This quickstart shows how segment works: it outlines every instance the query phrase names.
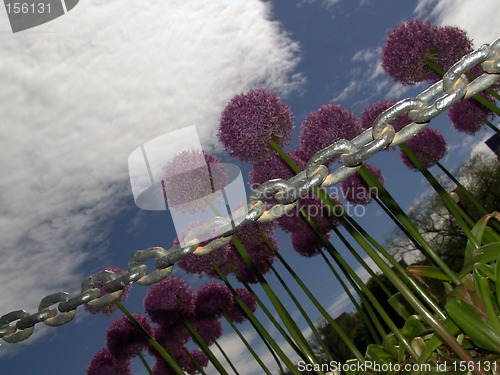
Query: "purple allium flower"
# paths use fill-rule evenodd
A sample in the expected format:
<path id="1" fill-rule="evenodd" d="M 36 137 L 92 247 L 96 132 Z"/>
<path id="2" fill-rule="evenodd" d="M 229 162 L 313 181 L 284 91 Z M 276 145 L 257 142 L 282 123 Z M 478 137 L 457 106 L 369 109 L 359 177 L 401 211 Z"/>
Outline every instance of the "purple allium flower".
<path id="1" fill-rule="evenodd" d="M 276 256 L 263 239 L 262 236 L 266 236 L 275 249 L 278 249 L 278 244 L 274 235 L 274 225 L 267 223 L 255 223 L 241 228 L 236 235 L 252 260 L 256 268 L 262 275 L 269 271 L 270 267 Z M 256 283 L 258 279 L 239 254 L 238 250 L 231 243 L 228 255 L 228 269 L 234 268 L 238 275 L 239 281 L 250 283 Z"/>
<path id="2" fill-rule="evenodd" d="M 326 231 L 334 226 L 339 226 L 338 220 L 333 211 L 330 210 L 321 200 L 310 193 L 305 197 L 299 198 L 298 203 L 302 208 L 321 230 Z M 286 214 L 277 219 L 277 223 L 284 231 L 293 232 L 301 228 L 305 222 L 296 208 L 294 208 Z M 335 203 L 340 204 L 338 199 L 335 195 L 330 195 L 331 198 Z"/>
<path id="3" fill-rule="evenodd" d="M 378 101 L 374 103 L 363 111 L 360 116 L 360 127 L 365 130 L 371 127 L 378 116 L 397 102 L 393 100 L 384 100 L 382 101 Z M 400 116 L 391 123 L 396 132 L 400 130 L 406 125 L 412 122 L 407 113 L 403 115 L 405 116 Z"/>
<path id="4" fill-rule="evenodd" d="M 218 276 L 212 265 L 215 264 L 219 266 L 219 268 L 227 262 L 228 255 L 228 251 L 229 247 L 226 245 L 207 254 L 202 255 L 198 255 L 192 254 L 180 260 L 177 264 L 185 271 L 192 274 L 196 274 L 200 276 L 206 275 L 212 277 L 217 278 Z"/>
<path id="5" fill-rule="evenodd" d="M 212 319 L 200 319 L 195 321 L 193 325 L 196 331 L 207 345 L 213 344 L 215 340 L 219 338 L 222 334 L 223 328 L 222 324 L 218 318 Z"/>
<path id="6" fill-rule="evenodd" d="M 231 308 L 227 313 L 227 317 L 233 322 L 237 323 L 241 323 L 247 318 L 246 315 L 236 299 L 237 298 L 233 298 L 233 305 L 232 303 Z M 242 300 L 249 309 L 250 311 L 255 312 L 257 305 L 256 301 L 248 290 L 243 288 L 239 288 L 235 289 L 236 293 Z"/>
<path id="7" fill-rule="evenodd" d="M 217 198 L 217 195 L 212 195 L 227 185 L 228 181 L 228 174 L 226 169 L 216 157 L 203 151 L 190 150 L 180 152 L 162 168 L 161 175 L 163 192 L 168 201 L 169 206 L 180 210 L 184 212 L 193 213 L 206 208 L 206 203 L 202 198 L 208 197 L 213 200 Z"/>
<path id="8" fill-rule="evenodd" d="M 108 349 L 102 349 L 93 357 L 87 368 L 87 375 L 127 375 L 131 373 L 130 364 L 130 358 L 118 358 L 112 355 Z"/>
<path id="9" fill-rule="evenodd" d="M 414 137 L 406 142 L 406 144 L 426 167 L 431 167 L 445 155 L 447 151 L 446 141 L 440 132 L 434 129 L 426 128 Z M 408 158 L 401 149 L 400 151 L 400 156 L 404 164 L 409 168 L 414 170 L 418 170 Z"/>
<path id="10" fill-rule="evenodd" d="M 357 119 L 353 113 L 339 105 L 331 104 L 326 104 L 316 111 L 308 115 L 302 124 L 299 136 L 301 153 L 307 160 L 317 152 L 322 149 L 341 139 L 345 139 L 350 140 L 360 133 L 360 130 Z"/>
<path id="11" fill-rule="evenodd" d="M 196 318 L 206 319 L 211 318 L 218 318 L 231 307 L 233 298 L 231 292 L 225 285 L 215 282 L 211 282 L 201 286 L 197 292 L 195 298 Z"/>
<path id="12" fill-rule="evenodd" d="M 159 357 L 157 357 L 157 358 L 154 365 L 152 369 L 152 372 L 156 375 L 177 375 L 177 373 L 172 368 L 163 358 Z"/>
<path id="13" fill-rule="evenodd" d="M 106 336 L 107 346 L 111 353 L 117 358 L 126 357 L 131 357 L 136 355 L 144 348 L 148 345 L 147 339 L 141 331 L 125 316 L 121 316 L 112 322 L 108 328 Z M 148 319 L 142 315 L 138 314 L 132 314 L 143 328 L 151 334 L 152 332 L 152 328 Z"/>
<path id="14" fill-rule="evenodd" d="M 463 100 L 452 105 L 449 109 L 448 116 L 455 128 L 459 131 L 473 135 L 483 126 L 485 121 L 492 115 L 492 112 L 472 98 L 470 99 Z M 494 100 L 492 96 L 488 94 L 482 93 L 481 96 L 482 96 L 494 104 Z"/>
<path id="15" fill-rule="evenodd" d="M 363 179 L 358 172 L 357 172 L 341 182 L 341 190 L 343 195 L 346 200 L 352 203 L 361 205 L 365 205 L 371 202 L 376 191 L 370 188 Z M 365 163 L 366 168 L 383 184 L 384 180 L 382 173 L 380 169 L 368 163 Z"/>
<path id="16" fill-rule="evenodd" d="M 300 229 L 294 231 L 291 235 L 291 242 L 293 247 L 296 252 L 306 257 L 312 257 L 320 253 L 321 248 L 323 247 L 323 243 L 321 240 L 307 224 L 303 223 Z M 323 234 L 328 238 L 330 234 L 328 231 L 323 231 Z"/>
<path id="17" fill-rule="evenodd" d="M 274 154 L 269 158 L 265 160 L 254 163 L 252 168 L 249 173 L 249 183 L 252 188 L 257 186 L 269 180 L 279 178 L 287 180 L 293 177 L 295 174 L 292 170 L 282 159 L 278 154 Z M 293 151 L 286 154 L 294 161 L 301 170 L 305 169 L 306 164 L 298 154 L 297 156 L 297 151 Z"/>
<path id="18" fill-rule="evenodd" d="M 84 304 L 84 309 L 92 314 L 96 314 L 101 313 L 107 315 L 112 314 L 117 308 L 116 304 L 113 303 L 109 305 L 101 307 L 95 307 L 87 303 L 88 304 Z M 130 283 L 123 288 L 123 294 L 120 296 L 119 301 L 122 302 L 127 298 L 131 287 Z M 106 271 L 111 271 L 117 275 L 122 275 L 125 271 L 117 267 L 111 266 L 106 269 Z M 93 286 L 100 290 L 100 296 L 107 294 L 104 287 L 107 282 L 102 282 Z"/>
<path id="19" fill-rule="evenodd" d="M 185 327 L 184 323 L 179 321 L 177 324 L 165 326 L 161 325 L 156 326 L 153 330 L 153 338 L 171 355 L 175 356 L 179 352 L 179 348 L 182 348 L 188 341 L 190 337 L 189 330 Z M 155 356 L 159 355 L 157 351 L 151 346 L 147 348 L 151 354 Z"/>
<path id="20" fill-rule="evenodd" d="M 193 361 L 196 361 L 199 367 L 203 368 L 208 365 L 208 358 L 200 349 L 195 349 L 189 352 L 191 359 L 186 353 L 178 359 L 179 364 L 182 368 L 187 374 L 193 375 L 199 373 Z"/>
<path id="21" fill-rule="evenodd" d="M 289 145 L 292 126 L 292 117 L 290 109 L 276 94 L 262 89 L 256 89 L 236 96 L 229 102 L 222 113 L 217 135 L 229 154 L 234 156 L 242 161 L 252 162 L 267 159 L 273 152 L 267 142 L 272 139 L 281 146 Z"/>
<path id="22" fill-rule="evenodd" d="M 446 71 L 465 54 L 471 52 L 472 44 L 464 31 L 456 27 L 439 27 L 422 20 L 409 20 L 400 25 L 389 34 L 382 49 L 382 68 L 396 81 L 404 85 L 412 85 L 426 80 L 437 81 L 441 79 L 440 75 L 436 73 L 426 65 L 426 61 L 432 62 L 442 69 Z"/>
<path id="23" fill-rule="evenodd" d="M 144 300 L 144 307 L 146 311 L 150 316 L 151 320 L 157 323 L 166 325 L 166 326 L 178 323 L 181 320 L 193 318 L 195 313 L 194 300 L 194 294 L 191 288 L 182 278 L 171 276 L 149 287 Z"/>

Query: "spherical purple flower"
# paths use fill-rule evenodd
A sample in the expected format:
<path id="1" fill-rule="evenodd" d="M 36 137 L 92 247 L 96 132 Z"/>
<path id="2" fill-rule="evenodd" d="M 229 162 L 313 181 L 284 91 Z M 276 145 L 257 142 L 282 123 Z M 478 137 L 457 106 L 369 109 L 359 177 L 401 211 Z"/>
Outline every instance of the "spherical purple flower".
<path id="1" fill-rule="evenodd" d="M 207 205 L 203 198 L 207 197 L 212 200 L 216 200 L 220 196 L 213 194 L 227 185 L 228 181 L 228 173 L 224 165 L 220 163 L 219 159 L 214 156 L 203 151 L 191 150 L 187 150 L 179 153 L 162 168 L 161 175 L 161 181 L 164 195 L 168 202 L 169 207 L 177 209 L 183 212 L 193 213 L 205 209 Z"/>
<path id="2" fill-rule="evenodd" d="M 446 141 L 440 132 L 434 129 L 426 128 L 413 138 L 406 142 L 406 144 L 426 167 L 431 167 L 446 154 L 447 150 Z M 401 149 L 400 151 L 400 156 L 405 165 L 414 170 L 418 170 L 417 169 L 404 153 Z"/>
<path id="3" fill-rule="evenodd" d="M 261 236 L 265 236 L 275 249 L 278 249 L 278 244 L 274 235 L 274 226 L 266 223 L 255 223 L 244 227 L 235 234 L 252 260 L 258 272 L 264 274 L 268 272 L 272 263 L 276 256 Z M 228 255 L 228 267 L 232 268 L 236 271 L 238 279 L 243 282 L 251 283 L 255 283 L 259 280 L 239 254 L 235 246 L 231 243 Z"/>
<path id="4" fill-rule="evenodd" d="M 456 103 L 449 108 L 448 112 L 448 116 L 455 128 L 459 131 L 473 135 L 483 126 L 485 121 L 492 115 L 492 112 L 475 100 L 471 98 Z M 488 94 L 482 93 L 481 96 L 482 96 L 494 104 L 494 100 L 492 96 Z"/>
<path id="5" fill-rule="evenodd" d="M 191 288 L 182 278 L 171 276 L 149 287 L 144 300 L 144 308 L 154 322 L 168 326 L 179 322 L 179 320 L 189 319 L 194 317 L 195 308 L 194 305 L 194 294 Z"/>
<path id="6" fill-rule="evenodd" d="M 225 285 L 215 282 L 211 282 L 201 286 L 197 292 L 195 298 L 196 317 L 201 319 L 216 318 L 220 317 L 224 313 L 231 307 L 233 298 L 231 292 Z"/>
<path id="7" fill-rule="evenodd" d="M 207 254 L 201 255 L 192 254 L 180 260 L 177 264 L 185 271 L 192 274 L 196 274 L 200 276 L 206 275 L 212 277 L 218 277 L 217 272 L 213 269 L 213 264 L 219 266 L 219 268 L 227 262 L 228 255 L 228 251 L 229 247 L 226 245 Z"/>
<path id="8" fill-rule="evenodd" d="M 212 319 L 202 319 L 194 321 L 194 327 L 196 331 L 207 345 L 213 344 L 215 340 L 219 338 L 222 334 L 223 329 L 222 324 L 218 318 Z"/>
<path id="9" fill-rule="evenodd" d="M 249 183 L 252 188 L 256 187 L 269 180 L 281 178 L 287 180 L 296 175 L 292 170 L 283 160 L 278 154 L 275 154 L 265 160 L 254 163 L 252 168 L 249 173 Z M 305 169 L 306 164 L 301 157 L 296 154 L 298 153 L 293 151 L 286 154 L 297 164 L 297 165 L 301 170 Z"/>
<path id="10" fill-rule="evenodd" d="M 148 345 L 147 339 L 141 331 L 125 316 L 121 316 L 112 322 L 108 328 L 106 336 L 107 346 L 111 353 L 117 358 L 126 357 L 131 357 L 136 355 L 144 348 Z M 152 330 L 151 324 L 147 318 L 139 314 L 132 314 L 143 328 L 151 334 Z"/>
<path id="11" fill-rule="evenodd" d="M 227 313 L 227 317 L 233 322 L 238 323 L 242 323 L 247 317 L 242 308 L 236 299 L 237 298 L 233 298 L 233 302 L 230 309 Z M 235 289 L 236 294 L 240 297 L 246 306 L 248 307 L 250 311 L 255 312 L 257 305 L 256 301 L 248 290 L 243 288 Z"/>
<path id="12" fill-rule="evenodd" d="M 276 94 L 262 89 L 256 89 L 236 96 L 229 102 L 222 113 L 217 135 L 229 154 L 234 156 L 242 161 L 253 162 L 268 158 L 274 153 L 267 143 L 272 139 L 281 146 L 289 145 L 292 126 L 292 117 L 290 109 Z"/>
<path id="13" fill-rule="evenodd" d="M 442 78 L 425 64 L 428 61 L 432 62 L 442 69 L 446 71 L 465 54 L 472 50 L 472 44 L 464 31 L 456 27 L 439 27 L 422 20 L 409 20 L 400 25 L 389 34 L 382 49 L 382 68 L 396 81 L 404 85 L 409 85 L 428 80 L 437 81 Z"/>
<path id="14" fill-rule="evenodd" d="M 112 355 L 108 349 L 102 349 L 95 355 L 89 364 L 87 368 L 87 375 L 127 375 L 131 373 L 130 362 L 130 358 L 118 358 Z"/>
<path id="15" fill-rule="evenodd" d="M 154 365 L 152 369 L 152 372 L 156 375 L 177 375 L 176 371 L 162 358 L 161 357 L 157 358 Z"/>
<path id="16" fill-rule="evenodd" d="M 320 200 L 311 193 L 306 196 L 299 198 L 298 202 L 301 208 L 316 224 L 322 231 L 326 231 L 334 226 L 338 226 L 338 219 L 333 211 Z M 293 232 L 301 228 L 305 221 L 295 207 L 277 220 L 277 224 L 286 232 Z M 336 196 L 332 195 L 330 197 L 336 204 L 341 204 Z"/>
<path id="17" fill-rule="evenodd" d="M 320 150 L 342 139 L 350 140 L 360 133 L 360 130 L 357 119 L 353 113 L 339 105 L 327 104 L 322 106 L 319 110 L 308 115 L 302 124 L 299 136 L 301 153 L 308 160 L 314 154 Z"/>
<path id="18" fill-rule="evenodd" d="M 295 231 L 291 235 L 291 239 L 292 245 L 295 251 L 302 255 L 306 257 L 311 257 L 316 255 L 320 253 L 321 248 L 323 247 L 323 243 L 319 237 L 315 233 L 308 225 L 304 223 L 301 228 Z M 328 239 L 329 235 L 329 231 L 323 231 L 323 233 Z"/>
<path id="19" fill-rule="evenodd" d="M 196 361 L 197 365 L 202 368 L 206 367 L 208 364 L 208 358 L 202 351 L 198 349 L 193 349 L 195 350 L 189 351 L 189 357 L 186 353 L 178 359 L 179 364 L 186 373 L 192 375 L 197 374 L 198 372 L 197 368 L 193 361 Z"/>
<path id="20" fill-rule="evenodd" d="M 362 205 L 366 205 L 372 201 L 373 197 L 376 193 L 373 189 L 369 187 L 358 172 L 357 172 L 341 182 L 341 190 L 343 195 L 346 200 L 352 203 Z M 365 162 L 365 166 L 377 180 L 379 180 L 382 185 L 384 183 L 384 179 L 381 171 L 379 168 Z"/>
<path id="21" fill-rule="evenodd" d="M 91 305 L 87 303 L 88 304 L 84 304 L 84 309 L 92 314 L 96 314 L 101 313 L 107 315 L 112 314 L 117 308 L 116 304 L 113 303 L 109 305 L 101 307 L 96 307 Z M 128 296 L 131 287 L 130 283 L 123 288 L 123 293 L 118 300 L 121 302 L 125 301 Z M 100 290 L 100 296 L 107 294 L 104 288 L 107 282 L 104 281 L 92 286 Z M 115 273 L 113 274 L 119 275 L 123 274 L 125 271 L 117 267 L 111 266 L 104 270 Z"/>
<path id="22" fill-rule="evenodd" d="M 188 341 L 190 337 L 190 334 L 184 323 L 179 321 L 177 324 L 165 326 L 161 325 L 156 326 L 153 330 L 153 337 L 170 355 L 175 356 L 179 352 L 179 348 L 182 348 Z M 159 355 L 157 351 L 151 346 L 147 348 L 151 354 L 155 356 Z"/>
<path id="23" fill-rule="evenodd" d="M 382 101 L 378 101 L 374 103 L 365 109 L 361 114 L 359 123 L 361 128 L 365 130 L 373 126 L 374 122 L 380 114 L 395 104 L 396 104 L 396 101 L 390 100 L 384 100 Z M 396 118 L 390 125 L 392 125 L 396 132 L 397 131 L 401 130 L 404 126 L 412 122 L 407 113 L 403 115 Z"/>

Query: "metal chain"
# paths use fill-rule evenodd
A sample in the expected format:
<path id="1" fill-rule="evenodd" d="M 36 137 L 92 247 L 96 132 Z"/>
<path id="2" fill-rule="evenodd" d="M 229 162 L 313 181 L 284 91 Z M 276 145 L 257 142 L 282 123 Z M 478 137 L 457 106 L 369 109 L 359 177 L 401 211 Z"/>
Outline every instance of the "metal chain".
<path id="1" fill-rule="evenodd" d="M 42 299 L 36 313 L 31 314 L 24 310 L 13 311 L 0 317 L 0 338 L 9 343 L 15 343 L 25 340 L 33 334 L 34 326 L 40 322 L 53 327 L 68 323 L 75 317 L 77 307 L 86 304 L 96 307 L 108 306 L 118 300 L 122 294 L 124 287 L 134 282 L 143 285 L 150 285 L 164 279 L 170 275 L 174 263 L 191 254 L 203 255 L 222 247 L 230 241 L 232 235 L 242 227 L 255 222 L 270 222 L 280 217 L 295 207 L 296 200 L 315 187 L 329 187 L 342 181 L 356 172 L 364 161 L 380 151 L 403 143 L 412 138 L 429 125 L 430 120 L 446 110 L 455 103 L 485 90 L 495 83 L 500 77 L 500 38 L 489 45 L 485 45 L 466 55 L 449 69 L 442 79 L 415 97 L 402 100 L 380 114 L 374 122 L 373 126 L 360 134 L 352 140 L 341 140 L 316 153 L 308 162 L 305 170 L 288 180 L 276 179 L 265 182 L 251 192 L 248 198 L 248 210 L 241 209 L 232 215 L 243 219 L 237 227 L 202 246 L 197 238 L 216 229 L 229 224 L 227 219 L 218 217 L 191 231 L 186 239 L 189 246 L 182 248 L 178 245 L 167 250 L 161 247 L 154 247 L 133 252 L 128 264 L 128 270 L 120 275 L 108 270 L 103 271 L 87 278 L 81 285 L 81 293 L 73 296 L 65 292 L 50 294 Z M 413 121 L 397 132 L 390 124 L 399 117 L 406 115 Z M 485 73 L 469 82 L 464 74 L 480 64 Z M 343 165 L 331 173 L 323 164 L 338 155 Z M 274 196 L 278 203 L 268 209 L 264 204 L 262 198 Z M 149 259 L 154 259 L 156 269 L 148 274 L 148 267 L 144 262 Z M 102 295 L 98 286 L 104 286 L 106 294 Z"/>

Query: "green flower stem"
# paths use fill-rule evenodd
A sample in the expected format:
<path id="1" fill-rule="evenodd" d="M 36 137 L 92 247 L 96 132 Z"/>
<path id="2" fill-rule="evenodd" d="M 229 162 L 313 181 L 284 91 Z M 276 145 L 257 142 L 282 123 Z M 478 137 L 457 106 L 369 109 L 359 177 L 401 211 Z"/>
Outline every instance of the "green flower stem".
<path id="1" fill-rule="evenodd" d="M 485 119 L 484 122 L 488 127 L 497 133 L 500 133 L 500 129 L 499 129 L 492 123 L 487 119 Z"/>
<path id="2" fill-rule="evenodd" d="M 489 215 L 489 213 L 471 192 L 464 187 L 438 160 L 436 164 L 452 181 L 457 187 L 459 194 L 466 197 L 475 207 L 479 211 L 481 216 Z"/>
<path id="3" fill-rule="evenodd" d="M 288 330 L 297 345 L 305 356 L 308 363 L 320 365 L 317 359 L 304 336 L 293 319 L 289 314 L 264 277 L 256 268 L 252 260 L 244 247 L 236 236 L 232 236 L 232 242 L 236 249 L 247 265 L 250 268 L 257 278 L 264 291 Z"/>
<path id="4" fill-rule="evenodd" d="M 146 338 L 148 342 L 171 367 L 175 372 L 176 374 L 180 375 L 184 375 L 183 371 L 180 367 L 175 359 L 167 353 L 149 333 L 135 318 L 121 302 L 115 300 L 115 303 L 117 306 L 127 317 L 141 332 Z"/>
<path id="5" fill-rule="evenodd" d="M 239 375 L 239 373 L 232 363 L 232 362 L 227 355 L 223 349 L 217 341 L 218 340 L 214 340 L 214 343 L 218 349 L 222 354 L 236 375 Z"/>
<path id="6" fill-rule="evenodd" d="M 412 238 L 416 240 L 425 254 L 457 285 L 461 282 L 458 277 L 448 266 L 434 250 L 423 237 L 415 226 L 399 205 L 385 188 L 370 172 L 364 165 L 358 171 L 360 175 L 369 186 L 377 189 L 378 195 L 382 201 L 394 215 L 397 220 L 394 220 L 397 225 L 398 221 L 406 230 Z"/>
<path id="7" fill-rule="evenodd" d="M 354 281 L 361 289 L 363 293 L 369 300 L 383 320 L 399 340 L 409 354 L 416 360 L 418 359 L 418 355 L 413 349 L 410 344 L 383 308 L 367 286 L 350 266 L 336 250 L 325 235 L 319 231 L 314 222 L 309 223 L 315 233 L 322 241 L 325 247 L 334 260 L 336 261 L 340 268 L 345 270 Z M 316 189 L 327 196 L 328 196 L 322 189 Z M 398 277 L 394 274 L 396 278 Z"/>
<path id="8" fill-rule="evenodd" d="M 229 318 L 226 314 L 222 314 L 228 324 L 230 325 L 244 344 L 249 351 L 259 364 L 263 370 L 267 375 L 272 375 L 271 371 L 270 371 L 260 358 L 260 356 L 256 353 L 248 342 L 236 326 Z M 277 363 L 280 367 L 281 373 L 285 372 L 284 371 L 281 367 L 281 365 L 274 352 L 271 347 L 270 350 Z M 268 345 L 269 345 L 264 339 L 263 341 Z"/>
<path id="9" fill-rule="evenodd" d="M 198 333 L 194 328 L 191 323 L 186 320 L 183 321 L 185 327 L 188 329 L 193 340 L 207 356 L 216 369 L 218 370 L 220 374 L 224 375 L 228 375 L 228 374 L 222 365 L 217 358 L 206 344 Z"/>
<path id="10" fill-rule="evenodd" d="M 153 371 L 152 370 L 141 352 L 138 352 L 137 355 L 141 361 L 142 363 L 149 375 L 154 375 Z"/>
<path id="11" fill-rule="evenodd" d="M 301 279 L 278 252 L 276 252 L 277 257 L 289 273 L 299 285 L 313 303 L 314 305 L 323 316 L 337 333 L 346 345 L 351 351 L 352 354 L 361 362 L 365 361 L 363 354 L 357 349 L 350 339 L 339 325 L 323 307 L 303 282 Z"/>
<path id="12" fill-rule="evenodd" d="M 290 360 L 287 355 L 283 352 L 281 348 L 272 337 L 266 329 L 262 325 L 252 312 L 244 302 L 236 293 L 234 289 L 227 279 L 227 278 L 220 270 L 217 265 L 214 265 L 214 268 L 225 285 L 229 288 L 233 295 L 236 301 L 244 311 L 252 325 L 254 326 L 257 331 L 261 333 L 265 340 L 267 342 L 272 346 L 274 350 L 284 363 L 293 375 L 301 375 L 300 372 L 294 364 Z"/>
<path id="13" fill-rule="evenodd" d="M 411 162 L 415 165 L 428 181 L 440 197 L 446 207 L 454 217 L 466 236 L 477 249 L 480 245 L 476 238 L 472 233 L 470 229 L 474 224 L 474 222 L 450 196 L 437 180 L 434 177 L 407 145 L 401 143 L 400 147 Z M 457 280 L 451 279 L 455 282 Z M 442 268 L 444 272 L 446 270 Z"/>
<path id="14" fill-rule="evenodd" d="M 469 353 L 463 349 L 454 336 L 451 335 L 445 328 L 438 319 L 435 318 L 422 304 L 411 291 L 385 262 L 378 254 L 353 227 L 346 229 L 363 248 L 376 264 L 394 285 L 406 300 L 420 316 L 426 324 L 427 323 L 460 358 L 465 361 L 471 361 L 473 360 Z"/>
<path id="15" fill-rule="evenodd" d="M 360 313 L 369 329 L 374 341 L 378 343 L 379 339 L 374 326 L 375 325 L 381 337 L 384 337 L 386 334 L 371 306 L 366 300 L 366 296 L 362 292 L 357 284 L 343 265 L 336 262 L 338 266 L 341 270 L 345 277 L 361 299 L 361 301 L 365 303 L 366 311 L 362 309 L 352 294 L 350 289 L 346 284 L 341 276 L 340 276 L 322 250 L 320 252 L 324 260 L 335 277 L 339 282 L 353 304 Z M 301 217 L 315 234 L 319 233 L 319 231 L 313 220 L 309 217 L 304 209 L 297 204 Z M 351 253 L 358 255 L 348 242 L 344 244 L 350 249 Z M 374 273 L 363 260 L 362 264 L 369 273 Z M 319 237 L 323 242 L 325 242 L 323 238 Z M 326 241 L 329 245 L 330 243 L 328 239 Z M 367 313 L 371 319 L 366 316 Z M 336 229 L 334 225 L 332 229 Z M 357 256 L 357 259 L 362 257 Z M 387 297 L 390 297 L 389 292 Z M 377 276 L 376 279 L 379 281 Z"/>
<path id="16" fill-rule="evenodd" d="M 269 264 L 270 268 L 278 280 L 292 300 L 304 318 L 311 329 L 314 336 L 322 348 L 329 361 L 333 361 L 334 360 L 314 324 L 309 317 L 307 312 L 304 309 L 301 304 L 297 299 L 276 270 L 271 264 Z"/>
<path id="17" fill-rule="evenodd" d="M 477 94 L 472 96 L 472 98 L 494 113 L 498 115 L 500 115 L 500 108 L 499 108 L 485 98 Z M 433 62 L 429 60 L 426 60 L 425 63 L 427 67 L 428 67 L 437 73 L 443 77 L 445 73 L 446 72 Z"/>

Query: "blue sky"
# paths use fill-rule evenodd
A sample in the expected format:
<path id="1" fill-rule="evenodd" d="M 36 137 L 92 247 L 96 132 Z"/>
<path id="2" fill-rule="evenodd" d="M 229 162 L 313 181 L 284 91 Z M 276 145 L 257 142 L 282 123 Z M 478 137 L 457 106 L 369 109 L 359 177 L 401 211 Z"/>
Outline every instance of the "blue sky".
<path id="1" fill-rule="evenodd" d="M 0 315 L 19 309 L 35 311 L 42 296 L 58 291 L 78 292 L 83 278 L 112 264 L 125 269 L 131 251 L 152 246 L 170 247 L 175 235 L 169 213 L 141 211 L 134 204 L 128 179 L 127 156 L 144 142 L 181 127 L 196 125 L 205 150 L 222 151 L 214 136 L 220 112 L 233 95 L 260 85 L 280 93 L 291 107 L 295 118 L 294 140 L 290 148 L 296 146 L 300 122 L 310 113 L 329 101 L 349 108 L 357 115 L 377 99 L 400 99 L 417 94 L 425 85 L 409 89 L 395 84 L 379 67 L 379 53 L 387 33 L 404 20 L 419 17 L 438 24 L 457 25 L 467 30 L 477 46 L 500 37 L 500 28 L 494 16 L 500 9 L 497 0 L 482 1 L 422 0 L 407 1 L 339 0 L 268 1 L 248 0 L 154 0 L 150 1 L 86 0 L 66 15 L 42 26 L 12 35 L 5 11 L 0 11 L 0 191 Z M 24 343 L 13 345 L 0 342 L 0 374 L 84 374 L 87 363 L 104 344 L 105 329 L 114 317 L 90 316 L 80 308 L 76 320 L 62 327 L 50 329 L 37 325 L 34 335 Z M 301 258 L 289 248 L 289 237 L 278 233 L 282 252 L 333 316 L 349 306 L 320 260 Z M 406 208 L 425 194 L 427 187 L 422 178 L 405 168 L 393 151 L 374 156 L 372 162 L 382 168 L 388 188 Z M 430 124 L 444 133 L 450 150 L 443 162 L 449 169 L 457 166 L 474 151 L 484 150 L 483 142 L 491 133 L 486 130 L 472 137 L 455 132 L 444 115 Z M 359 220 L 380 242 L 385 239 L 393 226 L 372 203 Z M 232 335 L 227 333 L 219 341 L 244 374 L 261 373 Z M 133 311 L 141 312 L 145 287 L 134 285 L 127 306 Z M 258 342 L 254 342 L 264 360 L 272 360 Z M 305 303 L 313 321 L 320 316 Z M 139 364 L 134 362 L 134 374 L 144 374 Z M 250 340 L 254 335 L 249 327 L 243 326 Z M 187 276 L 195 287 L 200 282 Z M 245 173 L 250 167 L 240 165 Z M 175 275 L 184 274 L 177 267 Z"/>

